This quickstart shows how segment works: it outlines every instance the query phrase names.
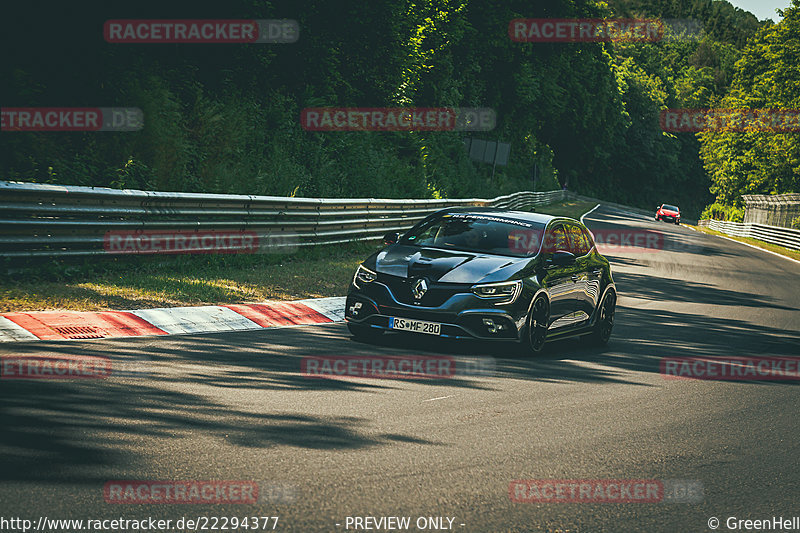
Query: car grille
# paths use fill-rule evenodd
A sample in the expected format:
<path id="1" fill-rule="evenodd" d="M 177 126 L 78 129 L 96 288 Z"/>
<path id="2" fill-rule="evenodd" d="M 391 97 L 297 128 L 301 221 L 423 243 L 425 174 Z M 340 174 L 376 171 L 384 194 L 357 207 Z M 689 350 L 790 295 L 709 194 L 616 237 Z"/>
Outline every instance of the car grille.
<path id="1" fill-rule="evenodd" d="M 438 284 L 428 280 L 428 289 L 424 296 L 418 300 L 414 298 L 411 288 L 411 283 L 416 281 L 414 278 L 411 282 L 406 278 L 402 278 L 379 273 L 377 280 L 387 286 L 395 299 L 404 304 L 422 307 L 438 307 L 445 303 L 450 297 L 461 292 L 466 292 L 468 285 Z"/>

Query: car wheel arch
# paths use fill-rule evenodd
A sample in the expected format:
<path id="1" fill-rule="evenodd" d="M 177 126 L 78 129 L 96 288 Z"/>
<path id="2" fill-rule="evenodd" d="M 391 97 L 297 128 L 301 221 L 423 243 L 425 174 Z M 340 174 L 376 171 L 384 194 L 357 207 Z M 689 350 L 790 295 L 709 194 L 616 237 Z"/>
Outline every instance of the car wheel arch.
<path id="1" fill-rule="evenodd" d="M 544 287 L 539 287 L 533 295 L 530 300 L 529 307 L 528 305 L 527 315 L 529 315 L 533 308 L 533 305 L 536 299 L 541 295 L 547 300 L 548 305 L 550 305 L 550 299 L 548 293 Z"/>
<path id="2" fill-rule="evenodd" d="M 549 295 L 544 287 L 540 287 L 533 295 L 530 300 L 524 319 L 524 329 L 523 334 L 527 336 L 527 331 L 530 326 L 530 320 L 531 314 L 533 310 L 533 306 L 537 299 L 541 297 L 545 299 L 549 308 L 551 304 Z"/>
<path id="3" fill-rule="evenodd" d="M 598 311 L 603 303 L 609 291 L 612 291 L 616 298 L 618 298 L 618 293 L 616 289 L 615 283 L 609 282 L 606 286 L 601 296 L 597 301 L 597 305 L 594 310 L 594 317 L 593 321 L 596 320 L 597 315 Z"/>

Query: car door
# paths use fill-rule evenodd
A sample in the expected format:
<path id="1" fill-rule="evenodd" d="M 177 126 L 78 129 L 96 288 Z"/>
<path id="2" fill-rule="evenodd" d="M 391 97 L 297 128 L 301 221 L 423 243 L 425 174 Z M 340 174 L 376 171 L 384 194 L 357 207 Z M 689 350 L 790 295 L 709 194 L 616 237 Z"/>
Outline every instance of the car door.
<path id="1" fill-rule="evenodd" d="M 579 224 L 567 223 L 565 227 L 569 242 L 570 250 L 576 257 L 575 268 L 571 278 L 575 283 L 575 297 L 576 307 L 572 316 L 575 324 L 585 321 L 590 317 L 595 305 L 597 274 L 592 266 L 591 247 L 584 229 Z"/>
<path id="2" fill-rule="evenodd" d="M 569 251 L 569 243 L 563 223 L 556 223 L 547 230 L 542 250 L 545 263 L 542 285 L 547 292 L 550 302 L 550 327 L 555 329 L 563 326 L 569 320 L 564 318 L 574 312 L 577 305 L 575 289 L 575 282 L 573 278 L 575 271 L 574 265 L 563 266 L 547 265 L 547 260 L 551 258 L 556 251 Z"/>
<path id="3" fill-rule="evenodd" d="M 600 292 L 603 282 L 603 264 L 600 260 L 598 255 L 595 251 L 595 245 L 591 233 L 584 227 L 582 230 L 587 249 L 587 254 L 586 259 L 588 276 L 587 289 L 586 293 L 588 305 L 586 312 L 591 316 L 594 311 L 597 307 L 601 295 Z"/>

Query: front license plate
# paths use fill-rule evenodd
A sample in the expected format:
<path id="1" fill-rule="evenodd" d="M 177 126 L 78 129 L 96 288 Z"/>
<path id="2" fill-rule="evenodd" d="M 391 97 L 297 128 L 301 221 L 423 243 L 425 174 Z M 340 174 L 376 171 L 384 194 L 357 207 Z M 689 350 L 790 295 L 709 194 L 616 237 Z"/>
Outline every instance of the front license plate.
<path id="1" fill-rule="evenodd" d="M 389 326 L 391 329 L 416 332 L 433 335 L 440 335 L 441 328 L 441 324 L 416 320 L 391 317 L 389 321 Z"/>

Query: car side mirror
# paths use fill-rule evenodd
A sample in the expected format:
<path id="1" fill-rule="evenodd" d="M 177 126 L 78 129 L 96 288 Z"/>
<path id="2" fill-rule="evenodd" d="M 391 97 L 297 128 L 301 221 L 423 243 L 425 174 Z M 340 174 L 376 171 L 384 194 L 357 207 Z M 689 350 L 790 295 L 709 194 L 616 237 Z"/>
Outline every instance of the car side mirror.
<path id="1" fill-rule="evenodd" d="M 555 267 L 568 266 L 574 264 L 576 260 L 576 256 L 572 253 L 567 251 L 560 250 L 553 253 L 552 255 L 546 262 L 547 267 Z"/>
<path id="2" fill-rule="evenodd" d="M 385 245 L 388 245 L 395 244 L 399 241 L 400 237 L 400 233 L 398 232 L 389 232 L 384 235 L 383 240 Z"/>

